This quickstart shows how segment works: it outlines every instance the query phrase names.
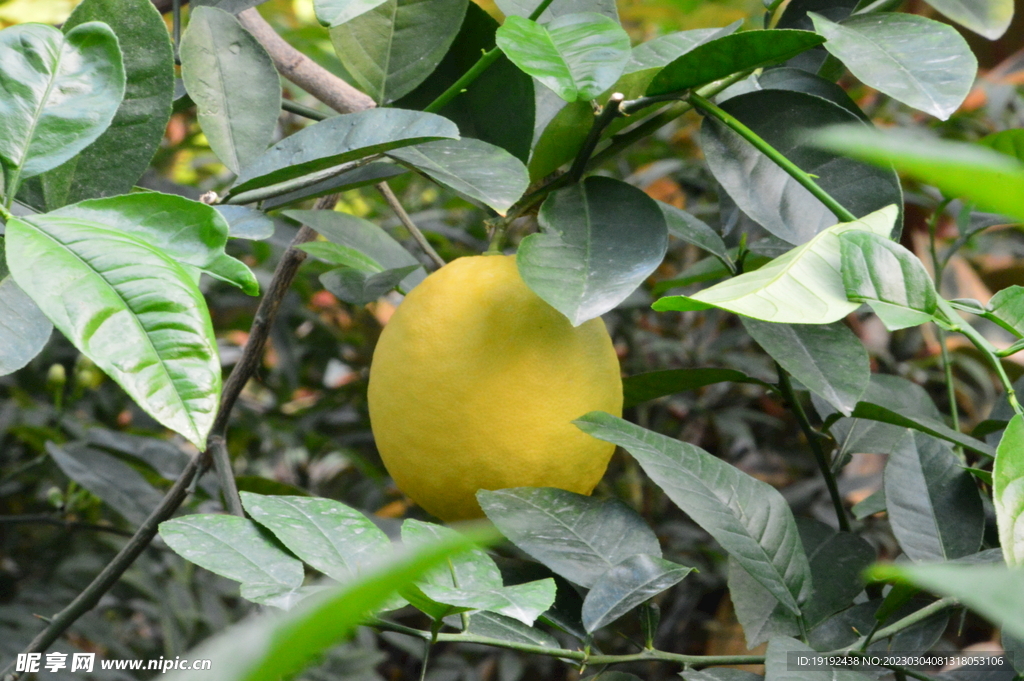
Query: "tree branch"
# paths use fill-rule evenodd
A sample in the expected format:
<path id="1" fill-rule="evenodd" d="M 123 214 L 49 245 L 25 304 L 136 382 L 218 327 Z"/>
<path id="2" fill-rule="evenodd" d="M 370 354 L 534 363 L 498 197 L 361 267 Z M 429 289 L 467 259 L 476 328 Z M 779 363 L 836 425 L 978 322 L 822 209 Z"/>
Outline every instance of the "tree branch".
<path id="1" fill-rule="evenodd" d="M 438 268 L 443 267 L 446 263 L 429 243 L 424 235 L 414 223 L 389 186 L 386 182 L 380 182 L 375 186 L 395 213 L 401 222 L 409 231 L 420 247 Z"/>

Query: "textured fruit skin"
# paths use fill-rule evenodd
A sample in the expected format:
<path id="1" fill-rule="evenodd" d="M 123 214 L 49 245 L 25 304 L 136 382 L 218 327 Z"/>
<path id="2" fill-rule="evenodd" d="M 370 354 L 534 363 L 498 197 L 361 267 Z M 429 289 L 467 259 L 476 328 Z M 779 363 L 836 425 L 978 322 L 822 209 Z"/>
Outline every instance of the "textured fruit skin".
<path id="1" fill-rule="evenodd" d="M 478 490 L 525 486 L 554 487 L 589 495 L 605 472 L 615 446 L 584 434 L 571 421 L 595 409 L 621 416 L 622 386 L 618 360 L 603 321 L 592 319 L 577 328 L 527 287 L 518 273 L 514 256 L 491 255 L 459 258 L 430 275 L 407 296 L 383 330 L 373 355 L 369 383 L 369 410 L 375 440 L 386 467 L 400 489 L 429 512 L 446 522 L 483 516 L 474 494 Z"/>

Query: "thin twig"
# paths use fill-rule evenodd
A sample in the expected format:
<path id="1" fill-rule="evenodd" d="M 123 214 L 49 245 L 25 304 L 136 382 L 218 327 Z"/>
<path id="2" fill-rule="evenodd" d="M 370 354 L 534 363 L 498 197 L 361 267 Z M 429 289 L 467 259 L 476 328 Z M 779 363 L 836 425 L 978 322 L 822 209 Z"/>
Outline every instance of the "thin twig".
<path id="1" fill-rule="evenodd" d="M 69 520 L 57 516 L 46 514 L 26 514 L 23 515 L 0 516 L 0 525 L 37 524 L 45 524 L 72 530 L 85 530 L 109 533 L 127 537 L 132 537 L 133 533 L 113 526 Z"/>
<path id="2" fill-rule="evenodd" d="M 380 182 L 375 186 L 402 223 L 411 234 L 420 247 L 438 268 L 443 267 L 446 263 L 428 242 L 424 235 L 414 223 L 390 187 L 386 182 Z"/>
<path id="3" fill-rule="evenodd" d="M 232 466 L 224 437 L 220 434 L 209 437 L 208 449 L 211 453 L 213 465 L 220 488 L 225 500 L 227 509 L 232 515 L 244 517 L 244 511 L 237 486 L 232 469 Z"/>
<path id="4" fill-rule="evenodd" d="M 576 157 L 569 171 L 569 182 L 576 183 L 581 179 L 591 155 L 601 139 L 601 134 L 617 117 L 621 116 L 620 107 L 624 99 L 624 94 L 617 92 L 612 94 L 606 104 L 595 118 L 583 145 Z"/>

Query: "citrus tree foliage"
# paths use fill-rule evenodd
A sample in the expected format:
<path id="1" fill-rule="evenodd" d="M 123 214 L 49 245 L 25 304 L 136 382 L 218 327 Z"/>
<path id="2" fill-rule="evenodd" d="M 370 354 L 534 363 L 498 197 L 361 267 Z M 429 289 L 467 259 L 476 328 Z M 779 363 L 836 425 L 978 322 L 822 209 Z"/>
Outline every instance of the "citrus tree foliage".
<path id="1" fill-rule="evenodd" d="M 656 659 L 687 678 L 735 680 L 741 672 L 693 671 L 715 665 L 762 662 L 770 680 L 866 675 L 848 670 L 792 671 L 786 653 L 930 648 L 942 634 L 951 607 L 963 605 L 1002 629 L 1008 650 L 1024 637 L 1024 413 L 1003 360 L 1024 347 L 1024 287 L 1005 286 L 987 302 L 945 296 L 940 273 L 975 234 L 1024 220 L 1024 134 L 1011 128 L 977 141 L 948 139 L 975 83 L 979 62 L 956 26 L 878 3 L 772 1 L 745 25 L 723 23 L 641 39 L 608 0 L 505 1 L 488 11 L 466 0 L 315 0 L 316 41 L 298 29 L 284 34 L 365 93 L 344 112 L 300 104 L 292 79 L 316 97 L 342 80 L 302 81 L 275 41 L 251 29 L 254 1 L 204 0 L 166 22 L 150 0 L 84 0 L 61 27 L 23 22 L 0 29 L 0 369 L 7 388 L 36 375 L 55 346 L 75 365 L 70 394 L 65 360 L 34 384 L 55 402 L 31 428 L 0 409 L 17 451 L 35 450 L 39 459 L 10 465 L 0 487 L 43 462 L 71 482 L 56 498 L 63 512 L 114 513 L 116 523 L 93 526 L 132 535 L 140 550 L 158 534 L 177 570 L 202 575 L 210 599 L 236 596 L 266 608 L 231 627 L 226 613 L 180 626 L 165 618 L 165 654 L 214 659 L 210 673 L 179 672 L 167 678 L 278 679 L 375 649 L 374 629 L 408 651 L 463 642 L 554 658 L 581 668 Z M 576 327 L 603 315 L 621 325 L 650 314 L 649 328 L 727 326 L 759 351 L 703 363 L 699 354 L 649 370 L 634 360 L 624 363 L 626 416 L 579 413 L 576 428 L 624 450 L 623 484 L 608 482 L 591 497 L 552 488 L 481 489 L 476 500 L 497 532 L 476 539 L 406 508 L 368 516 L 381 503 L 345 504 L 269 475 L 236 475 L 245 456 L 302 448 L 268 428 L 323 395 L 298 386 L 303 337 L 349 343 L 313 329 L 379 320 L 441 260 L 431 244 L 447 255 L 512 252 L 525 284 Z M 787 408 L 802 437 L 789 445 L 813 455 L 814 505 L 782 493 L 713 442 L 652 416 L 679 396 L 709 394 L 727 382 Z M 765 655 L 708 658 L 676 654 L 655 603 L 716 584 L 726 586 L 749 647 L 768 643 Z M 24 650 L 41 653 L 73 624 L 72 646 L 88 644 L 97 621 L 81 618 L 139 554 L 114 559 L 114 579 L 86 590 L 92 603 L 46 623 L 28 616 L 37 605 L 0 606 L 0 665 Z M 868 336 L 928 333 L 952 406 L 892 369 L 897 361 Z M 1002 404 L 971 432 L 961 423 L 947 336 L 972 347 L 969 371 Z M 1013 14 L 1010 0 L 930 1 L 949 21 L 992 40 L 1004 34 Z M 164 151 L 183 120 L 195 120 L 207 155 L 190 181 L 211 193 L 156 178 L 171 165 Z M 851 508 L 837 483 L 853 454 L 887 454 L 876 490 Z M 256 242 L 301 224 L 314 235 L 282 257 L 319 275 L 288 288 L 295 270 L 256 269 L 274 250 Z M 686 172 L 705 200 L 691 212 L 644 177 L 661 167 Z M 423 236 L 400 203 L 423 200 L 475 216 L 472 230 L 458 230 L 419 209 Z M 666 550 L 666 526 L 651 527 L 655 513 L 672 513 L 699 538 L 700 551 Z M 659 131 L 679 119 L 699 126 L 700 155 L 682 159 Z M 297 293 L 319 301 L 336 316 L 309 314 L 294 328 L 275 317 Z M 289 371 L 290 401 L 266 421 L 268 393 L 263 372 Z M 318 375 L 325 391 L 363 384 L 358 372 L 335 358 Z M 340 460 L 376 490 L 385 489 L 377 459 L 352 451 Z M 264 296 L 251 330 L 224 332 L 246 296 Z M 746 420 L 722 406 L 721 437 L 755 436 Z M 367 219 L 370 184 L 377 187 L 399 219 Z M 882 130 L 872 122 L 895 112 L 899 121 L 928 120 L 930 131 Z M 352 391 L 334 409 L 335 424 L 359 417 L 363 396 Z M 620 652 L 614 631 L 639 626 L 641 651 Z M 937 228 L 947 215 L 960 231 L 943 252 L 936 250 Z M 644 144 L 650 164 L 632 173 L 620 153 Z M 109 391 L 88 410 L 61 412 L 103 384 Z M 239 347 L 270 335 L 274 353 L 246 356 Z M 136 414 L 150 436 L 116 432 Z M 133 583 L 159 604 L 161 591 L 136 574 Z M 228 419 L 238 393 L 242 391 L 244 427 Z M 663 337 L 652 354 L 680 357 Z M 387 182 L 421 190 L 395 198 Z M 872 562 L 898 553 L 904 562 L 871 568 Z M 872 518 L 888 517 L 884 541 Z M 911 223 L 930 213 L 930 232 Z"/>

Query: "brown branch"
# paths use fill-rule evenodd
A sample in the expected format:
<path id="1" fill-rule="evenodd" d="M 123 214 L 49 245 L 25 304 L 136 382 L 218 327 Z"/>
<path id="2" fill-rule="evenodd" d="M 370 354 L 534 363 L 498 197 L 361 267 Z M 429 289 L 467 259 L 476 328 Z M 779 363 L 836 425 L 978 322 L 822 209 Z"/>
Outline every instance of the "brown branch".
<path id="1" fill-rule="evenodd" d="M 380 182 L 375 186 L 401 222 L 411 234 L 420 247 L 438 268 L 443 267 L 446 263 L 429 243 L 423 233 L 414 223 L 390 187 L 386 182 Z"/>

